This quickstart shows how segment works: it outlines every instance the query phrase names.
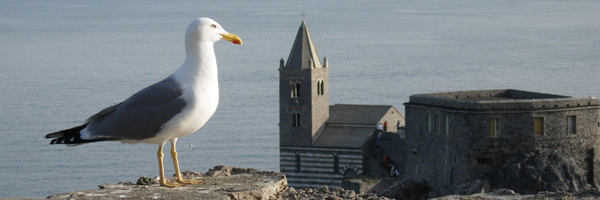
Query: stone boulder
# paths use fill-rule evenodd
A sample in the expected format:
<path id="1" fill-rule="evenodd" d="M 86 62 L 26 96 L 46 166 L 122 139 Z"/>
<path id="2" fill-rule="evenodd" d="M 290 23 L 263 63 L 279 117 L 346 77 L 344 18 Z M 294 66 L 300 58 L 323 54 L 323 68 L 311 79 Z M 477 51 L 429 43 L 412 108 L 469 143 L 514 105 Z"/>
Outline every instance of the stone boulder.
<path id="1" fill-rule="evenodd" d="M 499 171 L 495 173 L 491 179 L 492 188 L 505 188 L 513 190 L 518 193 L 525 194 L 535 194 L 541 191 L 556 192 L 576 192 L 591 189 L 587 183 L 584 174 L 580 168 L 576 166 L 574 160 L 565 152 L 559 150 L 541 153 L 528 153 L 510 158 L 504 163 Z"/>

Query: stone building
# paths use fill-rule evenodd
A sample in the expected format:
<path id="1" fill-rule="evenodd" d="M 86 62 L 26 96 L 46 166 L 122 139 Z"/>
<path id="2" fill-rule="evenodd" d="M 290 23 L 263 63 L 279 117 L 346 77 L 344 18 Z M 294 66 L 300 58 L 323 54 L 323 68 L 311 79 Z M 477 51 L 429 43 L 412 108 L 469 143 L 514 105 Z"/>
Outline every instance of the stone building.
<path id="1" fill-rule="evenodd" d="M 511 157 L 530 152 L 540 152 L 558 150 L 567 152 L 584 173 L 587 183 L 593 186 L 600 186 L 599 154 L 598 149 L 600 133 L 600 108 L 598 99 L 591 97 L 577 98 L 508 89 L 510 90 L 486 90 L 449 92 L 412 95 L 405 105 L 406 117 L 406 146 L 400 150 L 406 152 L 405 177 L 427 182 L 430 186 L 439 187 L 462 184 L 487 177 L 499 169 L 502 163 Z"/>
<path id="2" fill-rule="evenodd" d="M 363 145 L 375 130 L 377 125 L 388 123 L 388 132 L 397 132 L 396 124 L 399 120 L 404 125 L 404 117 L 394 106 L 376 105 L 351 105 L 343 104 L 329 105 L 329 68 L 327 58 L 321 62 L 314 46 L 308 29 L 303 21 L 299 28 L 287 62 L 280 60 L 280 95 L 280 171 L 286 174 L 289 185 L 296 188 L 327 186 L 339 188 L 344 177 L 359 175 L 363 174 Z"/>

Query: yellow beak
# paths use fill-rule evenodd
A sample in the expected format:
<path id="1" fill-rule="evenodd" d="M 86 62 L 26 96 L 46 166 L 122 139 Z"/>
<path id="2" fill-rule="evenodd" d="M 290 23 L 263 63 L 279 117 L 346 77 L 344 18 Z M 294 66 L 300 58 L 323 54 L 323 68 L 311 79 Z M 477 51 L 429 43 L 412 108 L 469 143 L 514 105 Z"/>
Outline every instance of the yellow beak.
<path id="1" fill-rule="evenodd" d="M 235 44 L 242 45 L 242 40 L 236 35 L 229 33 L 225 33 L 227 34 L 221 34 L 223 38 L 224 39 L 231 42 Z"/>

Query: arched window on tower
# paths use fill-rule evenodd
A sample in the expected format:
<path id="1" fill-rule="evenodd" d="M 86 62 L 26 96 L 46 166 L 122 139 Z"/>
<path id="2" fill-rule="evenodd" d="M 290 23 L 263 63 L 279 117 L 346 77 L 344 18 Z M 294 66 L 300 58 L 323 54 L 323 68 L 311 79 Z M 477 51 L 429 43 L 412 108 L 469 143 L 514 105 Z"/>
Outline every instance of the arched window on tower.
<path id="1" fill-rule="evenodd" d="M 320 95 L 324 95 L 324 80 L 321 80 L 320 89 Z"/>
<path id="2" fill-rule="evenodd" d="M 297 94 L 296 85 L 295 83 L 292 83 L 290 84 L 291 98 L 297 98 Z"/>
<path id="3" fill-rule="evenodd" d="M 324 81 L 322 80 L 318 80 L 317 83 L 317 94 L 320 95 L 324 95 Z"/>
<path id="4" fill-rule="evenodd" d="M 295 112 L 293 113 L 292 114 L 292 123 L 293 127 L 299 127 L 300 125 L 300 113 Z"/>
<path id="5" fill-rule="evenodd" d="M 317 80 L 317 95 L 321 95 L 321 80 Z"/>
<path id="6" fill-rule="evenodd" d="M 296 82 L 296 86 L 295 87 L 296 91 L 295 92 L 296 94 L 296 98 L 300 97 L 301 86 L 300 82 Z"/>

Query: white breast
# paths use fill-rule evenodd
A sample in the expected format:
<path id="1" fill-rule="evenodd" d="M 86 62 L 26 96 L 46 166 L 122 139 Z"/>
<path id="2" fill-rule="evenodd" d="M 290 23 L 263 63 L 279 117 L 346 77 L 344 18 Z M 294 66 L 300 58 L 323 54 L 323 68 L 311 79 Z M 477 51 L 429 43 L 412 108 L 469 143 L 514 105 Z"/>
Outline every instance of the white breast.
<path id="1" fill-rule="evenodd" d="M 183 108 L 182 112 L 176 115 L 170 120 L 164 124 L 160 132 L 155 137 L 144 140 L 143 143 L 159 144 L 170 139 L 186 136 L 195 132 L 201 128 L 210 118 L 215 112 L 218 106 L 219 96 L 218 81 L 212 81 L 205 79 L 189 84 L 182 84 L 183 92 L 182 97 L 187 105 Z"/>

